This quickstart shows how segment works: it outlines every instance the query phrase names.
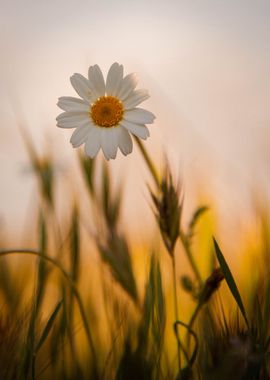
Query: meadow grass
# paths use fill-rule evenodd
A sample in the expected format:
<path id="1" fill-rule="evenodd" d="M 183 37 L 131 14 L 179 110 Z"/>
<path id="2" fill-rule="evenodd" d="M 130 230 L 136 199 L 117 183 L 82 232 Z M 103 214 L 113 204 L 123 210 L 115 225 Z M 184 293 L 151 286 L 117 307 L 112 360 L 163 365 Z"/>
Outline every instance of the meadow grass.
<path id="1" fill-rule="evenodd" d="M 136 261 L 135 242 L 128 238 L 121 222 L 122 190 L 113 188 L 108 165 L 99 163 L 79 153 L 78 160 L 89 205 L 82 204 L 75 198 L 68 222 L 59 223 L 55 206 L 55 176 L 54 163 L 50 156 L 40 160 L 28 136 L 23 134 L 33 170 L 37 179 L 40 198 L 39 214 L 37 226 L 33 226 L 36 236 L 36 248 L 18 247 L 0 249 L 0 286 L 1 294 L 0 341 L 0 379 L 65 379 L 116 379 L 120 380 L 169 379 L 186 380 L 269 379 L 270 278 L 269 274 L 270 234 L 268 218 L 260 215 L 262 236 L 258 245 L 257 256 L 263 267 L 256 279 L 248 272 L 245 277 L 249 289 L 253 288 L 253 293 L 240 291 L 220 242 L 211 236 L 202 236 L 212 242 L 207 264 L 207 276 L 202 269 L 196 253 L 196 241 L 199 225 L 204 223 L 208 208 L 203 205 L 196 208 L 186 227 L 182 223 L 183 197 L 180 186 L 175 184 L 174 178 L 168 165 L 159 173 L 147 151 L 140 141 L 136 140 L 153 181 L 149 188 L 153 212 L 163 246 L 158 253 L 151 243 L 143 249 L 144 267 L 139 269 L 145 273 L 142 286 L 133 265 Z M 82 221 L 82 209 L 89 207 L 90 218 L 95 227 L 86 233 Z M 190 268 L 186 272 L 179 274 L 185 259 Z M 15 255 L 20 265 L 13 265 Z M 230 294 L 230 298 L 224 294 L 224 287 Z"/>

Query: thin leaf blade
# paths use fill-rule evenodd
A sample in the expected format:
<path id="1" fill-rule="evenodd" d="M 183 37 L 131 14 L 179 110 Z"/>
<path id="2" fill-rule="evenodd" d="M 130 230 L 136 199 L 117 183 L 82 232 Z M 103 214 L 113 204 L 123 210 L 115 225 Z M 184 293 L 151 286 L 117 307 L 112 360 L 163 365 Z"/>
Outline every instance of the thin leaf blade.
<path id="1" fill-rule="evenodd" d="M 40 349 L 45 341 L 51 330 L 53 326 L 53 324 L 55 320 L 62 305 L 63 301 L 62 299 L 56 306 L 53 312 L 47 322 L 45 327 L 37 344 L 35 349 L 35 353 L 37 353 Z"/>
<path id="2" fill-rule="evenodd" d="M 214 242 L 215 252 L 221 268 L 228 286 L 239 308 L 246 323 L 247 327 L 249 327 L 249 325 L 245 309 L 238 289 L 232 274 L 226 261 L 220 249 L 218 244 L 214 238 L 213 237 Z"/>

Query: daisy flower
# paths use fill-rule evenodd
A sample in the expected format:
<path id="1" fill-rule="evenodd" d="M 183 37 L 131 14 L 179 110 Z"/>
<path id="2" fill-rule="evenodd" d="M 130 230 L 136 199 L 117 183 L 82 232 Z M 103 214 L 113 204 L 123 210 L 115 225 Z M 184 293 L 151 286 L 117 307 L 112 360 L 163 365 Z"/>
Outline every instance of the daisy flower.
<path id="1" fill-rule="evenodd" d="M 70 141 L 74 148 L 78 147 L 85 143 L 85 153 L 91 158 L 95 157 L 101 148 L 107 160 L 115 158 L 119 147 L 122 153 L 126 155 L 132 152 L 132 141 L 130 133 L 140 138 L 145 139 L 149 136 L 149 132 L 145 124 L 149 124 L 153 123 L 155 116 L 150 112 L 141 108 L 136 108 L 140 103 L 149 98 L 148 91 L 143 89 L 135 89 L 138 81 L 136 74 L 133 73 L 123 77 L 123 66 L 115 62 L 110 68 L 105 81 L 99 65 L 90 66 L 88 73 L 88 79 L 80 74 L 76 73 L 70 78 L 71 83 L 80 98 L 70 97 L 60 97 L 57 105 L 64 111 L 57 118 L 57 126 L 63 128 L 76 128 L 71 137 Z"/>

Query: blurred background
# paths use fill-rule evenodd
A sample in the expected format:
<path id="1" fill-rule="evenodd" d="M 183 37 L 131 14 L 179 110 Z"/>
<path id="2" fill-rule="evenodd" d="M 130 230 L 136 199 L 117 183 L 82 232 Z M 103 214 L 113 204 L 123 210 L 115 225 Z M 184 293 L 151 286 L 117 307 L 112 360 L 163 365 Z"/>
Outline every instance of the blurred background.
<path id="1" fill-rule="evenodd" d="M 148 88 L 152 97 L 143 105 L 157 115 L 156 122 L 150 128 L 151 137 L 146 141 L 146 146 L 154 156 L 159 168 L 163 165 L 165 152 L 173 166 L 175 175 L 184 183 L 186 213 L 195 198 L 215 202 L 217 215 L 221 217 L 219 230 L 231 234 L 252 216 L 254 198 L 261 198 L 265 202 L 269 196 L 270 152 L 269 146 L 270 98 L 270 4 L 268 0 L 251 1 L 247 0 L 142 1 L 53 1 L 39 2 L 32 0 L 1 0 L 0 24 L 1 28 L 0 93 L 1 126 L 0 130 L 1 200 L 0 218 L 2 231 L 8 236 L 16 235 L 17 239 L 23 238 L 27 222 L 33 215 L 33 203 L 36 199 L 34 184 L 25 147 L 19 131 L 20 124 L 27 128 L 37 150 L 42 153 L 49 150 L 54 157 L 58 168 L 58 180 L 63 184 L 68 177 L 68 188 L 61 191 L 61 202 L 63 193 L 72 194 L 78 191 L 76 185 L 70 190 L 69 178 L 74 182 L 74 152 L 69 142 L 71 131 L 56 128 L 55 118 L 60 111 L 56 105 L 58 97 L 75 95 L 68 78 L 76 71 L 86 76 L 89 65 L 99 64 L 105 74 L 113 61 L 123 63 L 126 73 L 137 71 L 140 77 L 139 87 Z M 142 216 L 153 222 L 145 183 L 149 180 L 146 169 L 135 146 L 134 152 L 128 157 L 119 156 L 108 164 L 114 174 L 114 183 L 124 182 L 126 198 L 125 217 L 129 227 L 141 236 L 140 221 Z"/>

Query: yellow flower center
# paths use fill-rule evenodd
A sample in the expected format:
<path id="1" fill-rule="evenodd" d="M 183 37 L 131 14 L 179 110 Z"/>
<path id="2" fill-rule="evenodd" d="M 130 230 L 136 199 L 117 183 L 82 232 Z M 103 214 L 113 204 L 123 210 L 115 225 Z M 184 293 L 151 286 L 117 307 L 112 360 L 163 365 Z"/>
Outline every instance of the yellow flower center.
<path id="1" fill-rule="evenodd" d="M 98 98 L 96 102 L 91 106 L 90 112 L 90 116 L 95 124 L 100 127 L 110 128 L 116 126 L 122 119 L 124 111 L 123 106 L 121 101 L 115 97 L 111 96 L 103 96 Z"/>

